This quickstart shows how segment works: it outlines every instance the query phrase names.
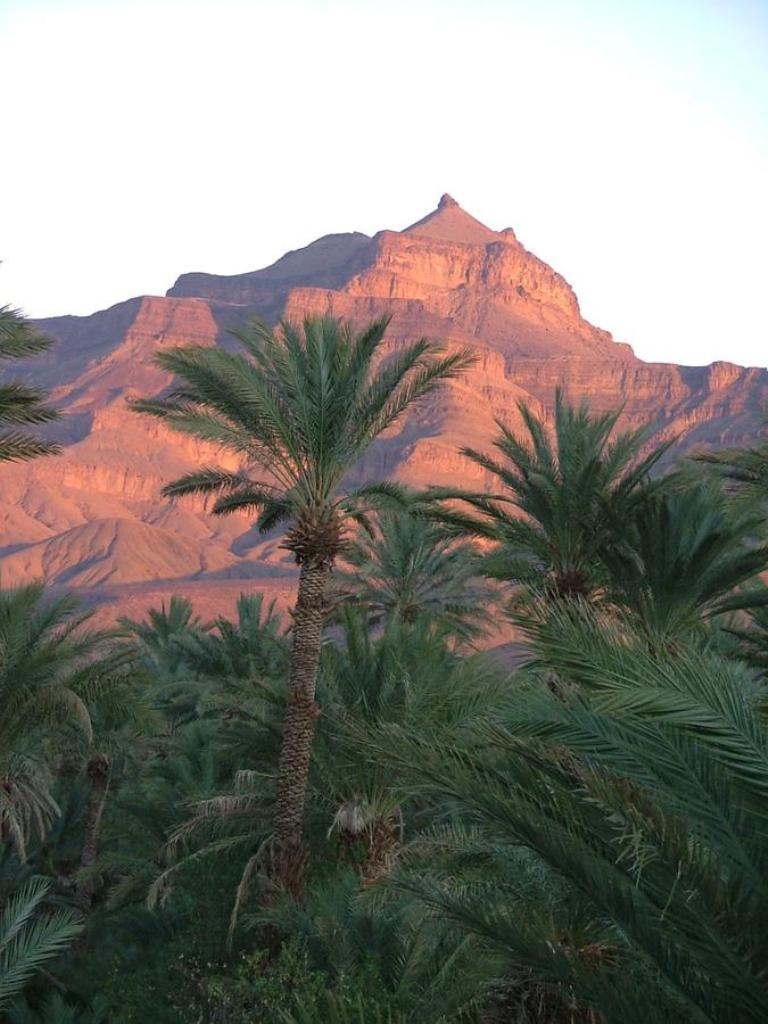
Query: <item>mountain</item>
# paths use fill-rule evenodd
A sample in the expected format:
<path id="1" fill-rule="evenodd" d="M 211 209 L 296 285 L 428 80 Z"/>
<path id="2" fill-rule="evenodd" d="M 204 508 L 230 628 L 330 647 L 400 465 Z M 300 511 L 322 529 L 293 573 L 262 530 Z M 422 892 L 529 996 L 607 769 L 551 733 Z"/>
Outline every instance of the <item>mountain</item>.
<path id="1" fill-rule="evenodd" d="M 219 546 L 200 544 L 183 536 L 181 532 L 174 532 L 146 524 L 140 521 L 115 518 L 101 518 L 72 528 L 52 537 L 27 546 L 5 557 L 3 561 L 3 581 L 5 585 L 13 585 L 29 579 L 43 577 L 54 584 L 64 584 L 71 587 L 95 587 L 170 578 L 195 577 L 201 573 L 231 568 L 236 562 L 236 558 Z"/>
<path id="2" fill-rule="evenodd" d="M 644 363 L 629 348 L 583 318 L 574 291 L 559 273 L 524 248 L 510 227 L 496 232 L 477 221 L 446 194 L 433 212 L 404 230 L 329 235 L 284 256 L 268 268 L 234 276 L 194 273 L 181 275 L 165 297 L 141 296 L 85 317 L 64 316 L 38 322 L 59 344 L 28 367 L 35 380 L 53 388 L 54 399 L 67 415 L 55 429 L 65 447 L 61 457 L 1 468 L 5 497 L 0 514 L 0 579 L 5 585 L 41 575 L 54 584 L 80 587 L 88 601 L 134 614 L 178 591 L 193 597 L 203 615 L 229 609 L 240 590 L 258 587 L 282 598 L 291 592 L 294 569 L 277 541 L 258 538 L 244 517 L 215 520 L 200 503 L 170 504 L 159 496 L 163 483 L 203 461 L 221 461 L 206 445 L 168 432 L 158 423 L 131 413 L 125 399 L 160 393 L 169 378 L 152 363 L 152 354 L 167 345 L 226 343 L 227 331 L 255 313 L 269 320 L 325 312 L 362 322 L 385 313 L 392 315 L 388 351 L 421 334 L 441 339 L 447 348 L 472 346 L 478 359 L 466 376 L 447 385 L 370 451 L 356 476 L 391 476 L 412 483 L 484 485 L 483 472 L 458 454 L 459 445 L 489 448 L 498 418 L 514 428 L 521 426 L 517 403 L 522 399 L 546 415 L 558 385 L 575 401 L 586 397 L 597 411 L 622 406 L 625 425 L 651 424 L 653 441 L 678 435 L 683 448 L 741 442 L 755 435 L 768 393 L 768 372 L 721 362 L 699 367 Z"/>

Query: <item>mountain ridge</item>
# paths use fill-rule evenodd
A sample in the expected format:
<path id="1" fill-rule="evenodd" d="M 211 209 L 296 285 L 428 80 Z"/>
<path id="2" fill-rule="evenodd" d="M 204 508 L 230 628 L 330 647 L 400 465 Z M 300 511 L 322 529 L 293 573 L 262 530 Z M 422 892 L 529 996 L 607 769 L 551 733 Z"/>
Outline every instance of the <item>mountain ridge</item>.
<path id="1" fill-rule="evenodd" d="M 87 317 L 58 317 L 37 322 L 59 344 L 27 368 L 39 383 L 54 387 L 53 398 L 67 415 L 55 429 L 65 448 L 61 457 L 2 469 L 8 499 L 0 513 L 0 579 L 19 581 L 41 571 L 53 583 L 79 581 L 86 599 L 119 612 L 122 594 L 134 608 L 142 597 L 156 601 L 178 589 L 206 606 L 215 599 L 230 608 L 240 587 L 289 593 L 293 569 L 277 542 L 254 538 L 247 518 L 213 519 L 200 503 L 171 505 L 159 496 L 164 482 L 218 455 L 210 446 L 166 431 L 163 425 L 132 413 L 125 399 L 160 393 L 170 380 L 152 361 L 154 351 L 177 344 L 229 344 L 226 331 L 256 314 L 270 321 L 325 312 L 361 323 L 381 314 L 391 316 L 387 345 L 389 353 L 422 334 L 440 339 L 446 348 L 471 346 L 477 362 L 464 378 L 449 383 L 371 449 L 354 476 L 359 479 L 387 475 L 415 485 L 466 482 L 478 487 L 487 483 L 481 471 L 458 454 L 461 446 L 489 448 L 499 419 L 513 429 L 521 428 L 518 403 L 525 400 L 541 415 L 549 414 L 556 386 L 575 402 L 586 398 L 597 411 L 623 407 L 622 422 L 633 427 L 649 422 L 652 443 L 679 434 L 683 448 L 745 441 L 760 429 L 762 407 L 768 395 L 768 372 L 720 361 L 701 368 L 642 362 L 628 346 L 583 318 L 574 290 L 562 276 L 519 242 L 513 230 L 493 231 L 468 214 L 452 197 L 444 195 L 436 209 L 402 231 L 331 233 L 283 256 L 268 267 L 238 275 L 182 274 L 164 296 L 138 296 Z M 142 524 L 137 531 L 121 526 L 118 565 L 104 560 L 105 527 L 89 530 L 89 524 L 117 521 Z M 79 575 L 78 565 L 113 566 L 100 576 Z M 152 546 L 176 552 L 153 569 Z M 55 559 L 42 551 L 63 536 Z M 185 544 L 197 545 L 206 557 L 201 560 Z"/>

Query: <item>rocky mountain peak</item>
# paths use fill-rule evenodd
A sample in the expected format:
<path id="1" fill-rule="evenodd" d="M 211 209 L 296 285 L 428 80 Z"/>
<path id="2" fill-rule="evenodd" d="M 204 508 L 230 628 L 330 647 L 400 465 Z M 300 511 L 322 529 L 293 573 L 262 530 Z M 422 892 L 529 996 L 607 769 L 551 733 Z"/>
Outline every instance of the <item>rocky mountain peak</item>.
<path id="1" fill-rule="evenodd" d="M 516 432 L 522 429 L 519 401 L 546 416 L 558 386 L 575 402 L 585 399 L 598 411 L 621 408 L 623 426 L 649 425 L 651 443 L 679 434 L 684 448 L 737 443 L 755 435 L 768 393 L 768 372 L 723 364 L 692 368 L 646 363 L 582 317 L 573 288 L 552 268 L 522 246 L 511 228 L 496 232 L 473 217 L 446 194 L 432 212 L 403 231 L 329 234 L 279 259 L 270 267 L 233 276 L 198 273 L 181 276 L 167 297 L 139 297 L 88 317 L 59 317 L 39 325 L 59 343 L 33 366 L 43 383 L 55 385 L 55 400 L 66 416 L 51 428 L 65 448 L 61 457 L 1 468 L 5 499 L 0 510 L 0 577 L 13 583 L 42 576 L 54 585 L 79 586 L 89 601 L 116 614 L 140 615 L 175 592 L 190 596 L 204 617 L 229 612 L 239 592 L 256 588 L 273 597 L 294 592 L 293 566 L 277 540 L 258 538 L 247 515 L 213 519 L 202 502 L 166 503 L 160 493 L 167 481 L 213 461 L 235 470 L 238 463 L 193 438 L 169 433 L 162 424 L 131 412 L 126 397 L 161 393 L 171 381 L 151 359 L 163 347 L 185 344 L 214 345 L 254 313 L 270 321 L 327 313 L 360 325 L 383 314 L 390 317 L 386 355 L 423 336 L 475 350 L 476 362 L 469 371 L 418 407 L 403 425 L 376 444 L 357 471 L 361 480 L 391 476 L 417 487 L 432 484 L 486 489 L 490 481 L 459 453 L 463 446 L 490 451 L 500 421 Z"/>
<path id="2" fill-rule="evenodd" d="M 486 245 L 493 242 L 503 241 L 503 237 L 470 215 L 449 194 L 443 194 L 436 209 L 404 230 L 403 234 L 422 236 L 438 240 L 467 245 Z"/>

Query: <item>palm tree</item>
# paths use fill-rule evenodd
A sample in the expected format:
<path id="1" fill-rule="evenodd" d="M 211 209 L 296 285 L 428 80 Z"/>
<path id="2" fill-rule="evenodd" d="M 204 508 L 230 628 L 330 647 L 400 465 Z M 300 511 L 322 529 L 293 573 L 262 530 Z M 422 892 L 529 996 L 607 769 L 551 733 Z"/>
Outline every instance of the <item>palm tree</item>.
<path id="1" fill-rule="evenodd" d="M 649 474 L 673 442 L 660 445 L 643 457 L 640 452 L 647 433 L 643 429 L 615 434 L 620 412 L 592 415 L 586 405 L 570 407 L 559 390 L 555 399 L 554 436 L 551 440 L 545 425 L 523 402 L 518 405 L 528 436 L 524 441 L 499 422 L 501 433 L 495 444 L 504 461 L 466 447 L 462 453 L 498 479 L 504 490 L 498 497 L 470 496 L 463 498 L 482 518 L 449 510 L 441 518 L 455 527 L 498 541 L 499 547 L 486 561 L 486 571 L 499 579 L 542 586 L 557 599 L 593 596 L 602 584 L 600 554 L 615 538 L 614 523 L 630 516 L 638 501 L 644 500 Z"/>
<path id="2" fill-rule="evenodd" d="M 95 891 L 95 883 L 92 873 L 97 857 L 99 832 L 107 798 L 111 766 L 109 757 L 105 753 L 99 752 L 89 758 L 85 768 L 85 775 L 89 788 L 89 795 L 84 824 L 84 835 L 81 853 L 78 887 L 78 895 L 81 903 L 86 909 L 91 907 Z"/>
<path id="3" fill-rule="evenodd" d="M 154 708 L 161 713 L 170 729 L 200 717 L 202 703 L 210 689 L 209 682 L 198 669 L 198 652 L 212 626 L 194 615 L 191 601 L 174 594 L 167 608 L 164 602 L 159 609 L 150 608 L 144 620 L 138 621 L 122 617 L 118 622 L 127 639 L 127 647 L 136 657 Z"/>
<path id="4" fill-rule="evenodd" d="M 696 453 L 693 457 L 694 462 L 710 468 L 724 485 L 726 492 L 734 497 L 741 504 L 763 503 L 768 495 L 768 443 L 763 442 L 743 447 L 722 448 L 717 450 L 706 450 Z"/>
<path id="5" fill-rule="evenodd" d="M 208 630 L 181 642 L 181 647 L 197 674 L 216 681 L 220 694 L 229 687 L 234 687 L 241 698 L 243 686 L 256 680 L 281 679 L 289 674 L 290 648 L 280 614 L 276 611 L 274 600 L 266 604 L 263 594 L 248 595 L 240 594 L 236 606 L 236 618 L 231 620 L 219 615 L 211 624 Z"/>
<path id="6" fill-rule="evenodd" d="M 181 379 L 179 387 L 164 399 L 138 402 L 136 409 L 159 417 L 170 427 L 223 447 L 241 459 L 245 467 L 239 472 L 207 467 L 169 484 L 163 492 L 170 498 L 193 494 L 218 495 L 212 510 L 216 514 L 256 510 L 259 531 L 267 531 L 286 521 L 289 525 L 284 542 L 299 566 L 298 594 L 294 612 L 292 659 L 275 805 L 272 876 L 299 896 L 302 890 L 306 858 L 302 837 L 305 793 L 317 712 L 314 697 L 328 583 L 333 566 L 344 545 L 346 520 L 364 515 L 384 499 L 402 499 L 402 490 L 393 484 L 369 484 L 351 492 L 344 487 L 345 479 L 374 439 L 442 381 L 458 374 L 470 361 L 466 351 L 444 356 L 426 339 L 415 342 L 382 364 L 373 365 L 382 345 L 389 319 L 376 320 L 358 333 L 349 325 L 328 317 L 306 319 L 302 329 L 283 321 L 274 332 L 258 320 L 236 333 L 246 354 L 231 354 L 220 349 L 187 346 L 159 353 L 157 363 Z"/>
<path id="7" fill-rule="evenodd" d="M 84 910 L 90 910 L 96 890 L 96 866 L 99 850 L 101 828 L 115 760 L 128 760 L 141 745 L 141 740 L 149 734 L 153 716 L 143 694 L 138 694 L 132 674 L 117 674 L 109 687 L 87 700 L 92 726 L 92 740 L 85 746 L 82 737 L 75 737 L 84 748 L 81 755 L 83 764 L 82 773 L 86 786 L 87 794 L 82 830 L 83 836 L 77 880 L 77 893 L 79 901 Z"/>
<path id="8" fill-rule="evenodd" d="M 183 678 L 188 674 L 189 666 L 184 656 L 185 646 L 196 640 L 211 627 L 194 615 L 190 600 L 173 594 L 167 609 L 163 602 L 160 609 L 153 608 L 148 611 L 146 620 L 138 621 L 121 617 L 119 624 L 137 643 L 142 658 L 153 675 L 169 682 L 179 677 Z"/>
<path id="9" fill-rule="evenodd" d="M 180 869 L 201 858 L 225 858 L 230 862 L 241 853 L 246 859 L 237 885 L 227 938 L 231 944 L 242 906 L 250 891 L 252 881 L 260 864 L 261 852 L 269 837 L 265 822 L 266 804 L 263 779 L 257 771 L 244 769 L 236 771 L 227 791 L 208 795 L 196 794 L 196 799 L 188 801 L 193 814 L 175 827 L 156 850 L 164 862 L 162 869 L 154 871 L 147 892 L 147 906 L 152 910 L 167 900 Z M 186 853 L 192 841 L 204 835 L 204 842 L 194 851 Z M 177 857 L 179 849 L 185 849 L 185 856 Z M 295 891 L 285 888 L 295 898 Z"/>
<path id="10" fill-rule="evenodd" d="M 209 714 L 214 706 L 221 710 L 228 704 L 233 715 L 235 701 L 242 707 L 253 694 L 253 683 L 269 679 L 275 680 L 287 675 L 290 661 L 290 645 L 274 602 L 266 604 L 262 594 L 240 595 L 237 601 L 235 621 L 220 616 L 205 624 L 192 614 L 191 602 L 174 595 L 168 609 L 150 609 L 146 620 L 139 622 L 122 618 L 119 623 L 127 631 L 145 669 L 154 704 L 174 726 Z"/>
<path id="11" fill-rule="evenodd" d="M 325 713 L 316 757 L 315 804 L 329 807 L 332 829 L 346 845 L 360 850 L 359 872 L 367 884 L 386 874 L 397 856 L 410 820 L 408 793 L 387 757 L 378 757 L 373 751 L 394 726 L 448 742 L 463 737 L 477 722 L 489 720 L 506 705 L 507 685 L 484 654 L 461 656 L 424 620 L 407 625 L 394 618 L 379 636 L 372 635 L 365 615 L 359 609 L 346 608 L 340 636 L 325 645 L 319 683 Z M 421 807 L 422 822 L 427 812 Z"/>
<path id="12" fill-rule="evenodd" d="M 57 454 L 61 448 L 56 444 L 36 438 L 25 430 L 26 427 L 50 422 L 58 418 L 59 412 L 44 404 L 47 396 L 45 391 L 16 380 L 0 383 L 0 462 L 11 461 L 24 461 L 45 455 Z M 51 347 L 52 341 L 42 336 L 20 312 L 4 305 L 0 310 L 0 360 L 21 359 L 44 352 Z"/>
<path id="13" fill-rule="evenodd" d="M 766 589 L 757 583 L 758 575 L 768 567 L 768 545 L 754 543 L 762 525 L 762 517 L 756 512 L 727 510 L 721 495 L 708 486 L 681 488 L 674 487 L 652 493 L 639 503 L 632 516 L 623 522 L 622 542 L 605 549 L 603 559 L 609 575 L 608 590 L 610 597 L 650 641 L 670 644 L 693 632 L 700 631 L 704 623 L 726 613 L 753 608 L 768 601 Z"/>
<path id="14" fill-rule="evenodd" d="M 93 732 L 87 703 L 107 688 L 122 659 L 109 649 L 110 633 L 87 629 L 88 614 L 80 612 L 77 600 L 71 596 L 47 597 L 42 583 L 34 583 L 14 589 L 0 590 L 0 835 L 24 859 L 27 840 L 34 833 L 41 837 L 58 810 L 51 795 L 45 745 L 55 741 L 63 728 L 73 724 L 89 741 Z"/>
<path id="15" fill-rule="evenodd" d="M 438 525 L 406 512 L 386 512 L 380 516 L 374 534 L 363 534 L 345 551 L 344 564 L 338 574 L 334 596 L 343 605 L 353 604 L 365 609 L 373 626 L 395 620 L 405 625 L 424 621 L 465 643 L 482 636 L 496 595 L 492 587 L 479 578 L 480 560 L 477 551 L 467 543 L 459 542 Z"/>
<path id="16" fill-rule="evenodd" d="M 44 912 L 44 902 L 50 888 L 50 882 L 40 878 L 28 881 L 6 904 L 0 913 L 0 1011 L 6 1010 L 11 999 L 18 994 L 29 979 L 48 961 L 57 956 L 76 939 L 83 928 L 71 911 Z"/>
<path id="17" fill-rule="evenodd" d="M 105 827 L 105 838 L 99 858 L 99 869 L 113 881 L 107 901 L 110 909 L 142 903 L 149 887 L 169 868 L 166 853 L 168 839 L 188 817 L 190 807 L 218 793 L 230 767 L 222 762 L 220 747 L 216 743 L 217 724 L 206 720 L 190 722 L 176 729 L 171 737 L 160 743 L 147 743 L 142 750 L 142 762 L 137 770 L 127 776 L 111 803 Z"/>
<path id="18" fill-rule="evenodd" d="M 485 983 L 493 978 L 497 963 L 492 956 L 478 956 L 480 950 L 471 938 L 420 912 L 411 900 L 390 896 L 385 900 L 361 899 L 356 876 L 346 871 L 311 888 L 304 906 L 284 900 L 262 911 L 258 922 L 271 925 L 300 943 L 299 948 L 306 952 L 309 968 L 320 973 L 326 982 L 313 998 L 297 998 L 286 1014 L 285 1021 L 332 1022 L 353 1021 L 366 1024 L 376 1021 L 434 1024 L 477 1019 L 472 1012 Z"/>
<path id="19" fill-rule="evenodd" d="M 523 686 L 503 725 L 479 730 L 474 743 L 450 747 L 432 744 L 429 737 L 391 735 L 387 747 L 396 766 L 461 811 L 474 826 L 471 845 L 455 843 L 465 861 L 484 856 L 489 887 L 472 887 L 456 868 L 401 879 L 402 886 L 521 965 L 532 967 L 540 977 L 567 987 L 611 1024 L 642 1024 L 651 1008 L 653 1021 L 759 1024 L 768 1001 L 768 952 L 762 939 L 768 908 L 765 882 L 768 852 L 765 798 L 768 788 L 768 735 L 764 715 L 764 690 L 745 667 L 706 651 L 682 648 L 672 658 L 648 649 L 645 638 L 606 624 L 606 615 L 577 604 L 553 609 L 547 619 L 531 625 L 532 641 L 540 657 L 574 687 L 555 696 L 544 687 Z M 544 872 L 572 893 L 572 911 L 528 915 L 494 881 L 494 871 L 519 872 L 520 850 L 528 851 Z"/>

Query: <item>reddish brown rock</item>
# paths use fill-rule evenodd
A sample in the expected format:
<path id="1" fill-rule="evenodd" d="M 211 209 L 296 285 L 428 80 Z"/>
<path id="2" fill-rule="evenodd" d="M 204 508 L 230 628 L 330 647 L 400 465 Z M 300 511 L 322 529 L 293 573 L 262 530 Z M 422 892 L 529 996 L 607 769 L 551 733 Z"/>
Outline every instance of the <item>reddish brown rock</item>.
<path id="1" fill-rule="evenodd" d="M 183 275 L 165 297 L 136 298 L 89 317 L 60 317 L 40 323 L 59 343 L 34 369 L 35 377 L 52 387 L 67 416 L 57 428 L 66 447 L 62 457 L 2 469 L 5 498 L 0 515 L 0 576 L 5 584 L 41 574 L 54 583 L 81 586 L 89 599 L 103 602 L 110 615 L 123 608 L 134 614 L 175 592 L 189 593 L 207 614 L 231 608 L 239 589 L 264 589 L 283 600 L 291 591 L 293 570 L 278 542 L 259 539 L 242 516 L 216 521 L 200 504 L 171 505 L 159 496 L 163 483 L 194 466 L 219 459 L 211 449 L 130 412 L 125 398 L 160 392 L 169 381 L 150 361 L 155 350 L 178 343 L 213 344 L 253 312 L 269 319 L 327 312 L 361 321 L 386 313 L 391 315 L 390 351 L 421 334 L 441 339 L 447 347 L 472 345 L 478 360 L 465 377 L 446 386 L 372 449 L 356 476 L 391 475 L 414 484 L 483 484 L 483 474 L 458 454 L 459 446 L 489 447 L 497 420 L 519 427 L 518 401 L 546 414 L 558 385 L 575 401 L 586 397 L 596 410 L 622 407 L 625 424 L 651 423 L 654 441 L 679 434 L 682 448 L 740 442 L 756 434 L 768 391 L 768 372 L 719 362 L 705 368 L 644 363 L 609 334 L 584 321 L 573 289 L 559 274 L 523 247 L 510 227 L 496 233 L 470 216 L 448 195 L 436 210 L 404 231 L 382 231 L 372 238 L 358 233 L 327 236 L 259 271 L 228 277 L 200 273 Z"/>

